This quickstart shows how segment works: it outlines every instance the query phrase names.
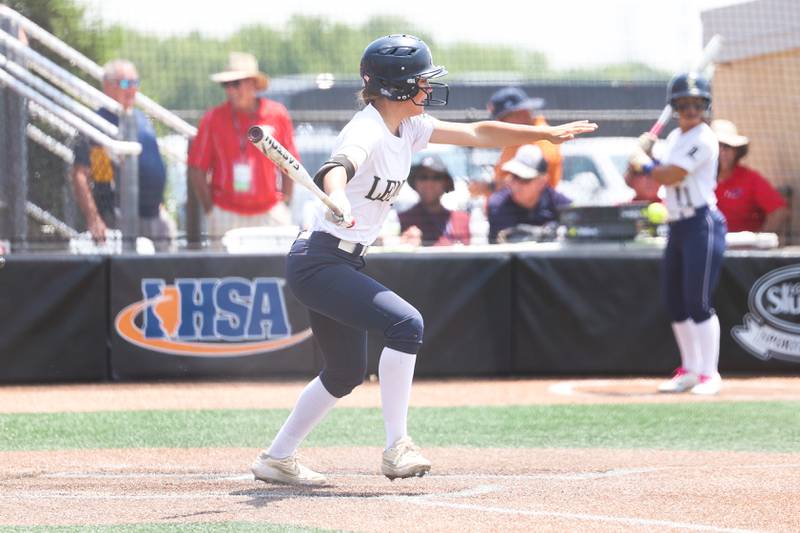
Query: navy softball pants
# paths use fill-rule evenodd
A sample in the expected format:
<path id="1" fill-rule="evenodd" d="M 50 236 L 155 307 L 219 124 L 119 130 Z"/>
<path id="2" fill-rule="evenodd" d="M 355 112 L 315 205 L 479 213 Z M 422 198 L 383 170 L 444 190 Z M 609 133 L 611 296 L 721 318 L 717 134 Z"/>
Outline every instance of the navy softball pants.
<path id="1" fill-rule="evenodd" d="M 725 249 L 726 223 L 724 217 L 718 210 L 705 207 L 698 209 L 692 217 L 669 223 L 669 236 L 663 260 L 662 286 L 663 296 L 672 322 L 681 322 L 690 318 L 697 323 L 704 321 L 714 314 L 713 303 L 713 292 L 718 283 Z"/>
<path id="2" fill-rule="evenodd" d="M 294 242 L 288 257 L 286 278 L 289 287 L 300 302 L 309 308 L 311 328 L 323 354 L 324 366 L 319 376 L 326 389 L 335 397 L 344 397 L 363 381 L 367 367 L 367 331 L 382 335 L 386 346 L 405 353 L 416 354 L 422 342 L 423 320 L 419 311 L 392 291 L 360 271 L 366 265 L 363 257 L 359 255 L 360 247 L 352 254 L 338 248 L 339 239 L 325 232 L 314 232 L 307 238 L 300 238 Z"/>

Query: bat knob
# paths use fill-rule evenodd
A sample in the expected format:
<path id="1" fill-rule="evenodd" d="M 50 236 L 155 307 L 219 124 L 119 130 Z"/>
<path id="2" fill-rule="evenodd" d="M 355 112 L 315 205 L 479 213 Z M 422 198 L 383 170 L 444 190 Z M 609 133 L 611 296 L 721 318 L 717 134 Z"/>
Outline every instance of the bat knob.
<path id="1" fill-rule="evenodd" d="M 248 131 L 248 137 L 251 143 L 255 143 L 260 142 L 264 138 L 264 134 L 262 129 L 258 126 L 252 126 Z"/>

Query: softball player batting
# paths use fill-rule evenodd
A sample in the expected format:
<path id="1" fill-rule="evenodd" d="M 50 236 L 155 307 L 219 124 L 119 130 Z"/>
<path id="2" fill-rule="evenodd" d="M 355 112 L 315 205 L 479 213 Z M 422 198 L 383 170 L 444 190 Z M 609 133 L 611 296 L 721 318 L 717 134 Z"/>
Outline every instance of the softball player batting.
<path id="1" fill-rule="evenodd" d="M 423 339 L 423 319 L 419 312 L 396 294 L 362 272 L 366 250 L 375 240 L 394 200 L 409 174 L 412 153 L 423 149 L 430 142 L 480 146 L 519 145 L 542 139 L 558 144 L 580 133 L 595 131 L 597 125 L 582 121 L 556 126 L 522 126 L 489 121 L 465 125 L 439 121 L 423 113 L 427 105 L 446 105 L 449 93 L 448 85 L 431 81 L 448 73 L 444 67 L 434 65 L 428 45 L 411 35 L 391 35 L 377 39 L 364 50 L 359 70 L 363 83 L 361 98 L 365 105 L 341 131 L 330 159 L 319 169 L 314 179 L 345 216 L 337 217 L 321 204 L 310 230 L 300 233 L 287 258 L 287 283 L 297 298 L 309 308 L 311 327 L 325 359 L 321 373 L 304 388 L 292 412 L 268 448 L 259 455 L 251 468 L 257 480 L 303 485 L 326 484 L 326 477 L 298 463 L 295 455 L 299 444 L 338 401 L 363 381 L 367 364 L 367 331 L 383 336 L 385 346 L 380 357 L 378 373 L 386 439 L 380 470 L 390 479 L 423 476 L 432 466 L 407 434 L 407 413 L 416 356 Z"/>
<path id="2" fill-rule="evenodd" d="M 721 380 L 718 370 L 720 325 L 712 304 L 712 294 L 718 282 L 725 248 L 726 222 L 723 215 L 717 210 L 715 194 L 719 146 L 715 135 L 704 119 L 711 103 L 710 83 L 703 77 L 690 72 L 674 76 L 668 87 L 668 101 L 677 113 L 679 126 L 667 136 L 665 155 L 661 162 L 655 160 L 641 147 L 630 158 L 631 170 L 650 175 L 667 188 L 666 205 L 669 216 L 669 235 L 663 261 L 662 287 L 673 330 L 681 354 L 681 364 L 671 379 L 660 385 L 660 392 L 691 392 L 695 394 L 712 395 L 720 392 Z"/>

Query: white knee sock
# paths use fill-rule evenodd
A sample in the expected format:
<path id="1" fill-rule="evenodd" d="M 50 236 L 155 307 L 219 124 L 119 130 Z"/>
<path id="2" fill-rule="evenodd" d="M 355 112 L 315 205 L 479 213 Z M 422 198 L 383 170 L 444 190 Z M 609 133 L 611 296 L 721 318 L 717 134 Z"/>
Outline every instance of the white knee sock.
<path id="1" fill-rule="evenodd" d="M 697 373 L 701 373 L 701 364 L 699 346 L 697 342 L 696 328 L 695 324 L 690 318 L 681 322 L 673 322 L 672 327 L 679 349 L 681 357 L 682 367 L 690 372 Z"/>
<path id="2" fill-rule="evenodd" d="M 390 447 L 399 439 L 407 435 L 407 415 L 416 358 L 415 354 L 406 353 L 385 347 L 380 356 L 378 372 L 379 376 L 382 407 L 386 434 L 386 449 Z"/>
<path id="3" fill-rule="evenodd" d="M 293 410 L 269 447 L 268 454 L 272 457 L 282 459 L 294 453 L 301 442 L 310 432 L 326 415 L 338 400 L 327 391 L 318 376 L 308 384 L 301 393 Z"/>
<path id="4" fill-rule="evenodd" d="M 720 326 L 718 316 L 715 314 L 706 320 L 700 323 L 695 323 L 695 329 L 700 351 L 701 368 L 700 373 L 709 376 L 715 376 L 718 372 L 718 364 L 720 345 Z"/>

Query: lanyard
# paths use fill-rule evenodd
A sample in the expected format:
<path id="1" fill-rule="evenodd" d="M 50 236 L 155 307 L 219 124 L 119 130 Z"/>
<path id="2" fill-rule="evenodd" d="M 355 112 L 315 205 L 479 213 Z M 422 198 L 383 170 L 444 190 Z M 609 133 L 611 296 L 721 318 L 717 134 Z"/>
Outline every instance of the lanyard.
<path id="1" fill-rule="evenodd" d="M 238 137 L 240 150 L 240 154 L 244 160 L 244 157 L 246 152 L 247 140 L 247 136 L 246 131 L 243 135 L 240 126 L 239 128 L 238 114 L 236 110 L 235 111 L 231 105 L 232 121 L 235 135 Z M 256 112 L 252 114 L 253 121 L 255 124 L 257 117 Z"/>

